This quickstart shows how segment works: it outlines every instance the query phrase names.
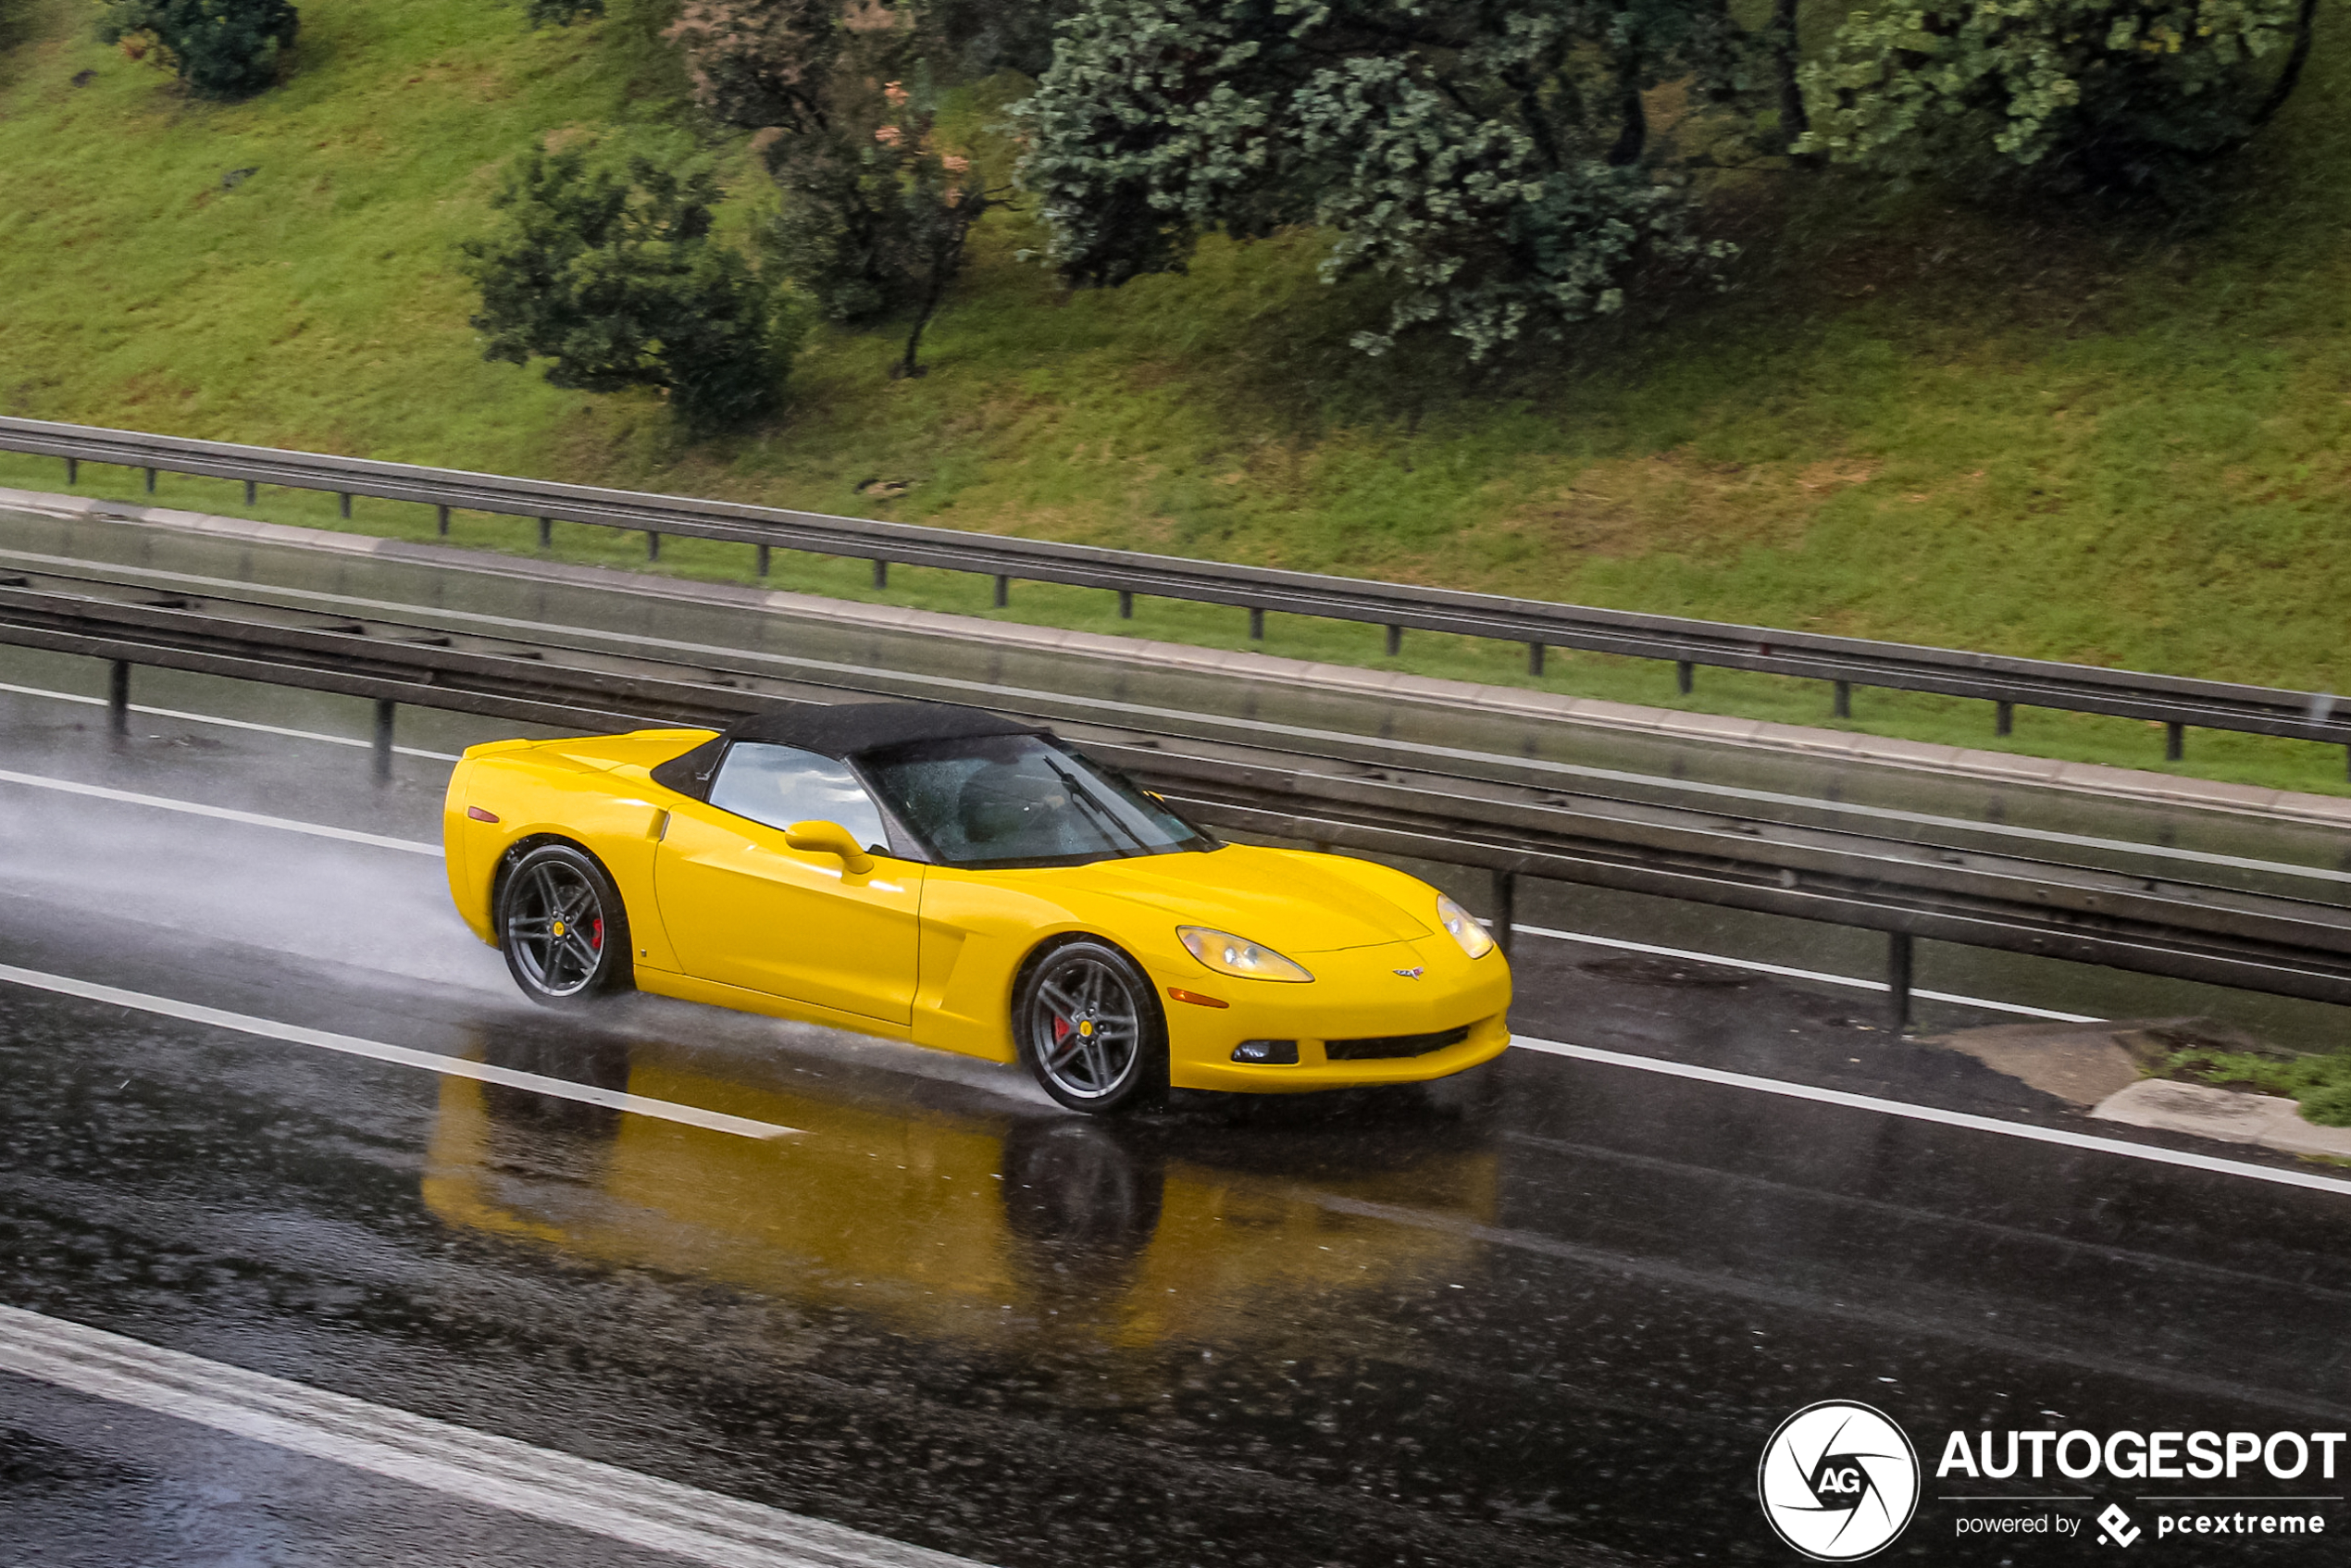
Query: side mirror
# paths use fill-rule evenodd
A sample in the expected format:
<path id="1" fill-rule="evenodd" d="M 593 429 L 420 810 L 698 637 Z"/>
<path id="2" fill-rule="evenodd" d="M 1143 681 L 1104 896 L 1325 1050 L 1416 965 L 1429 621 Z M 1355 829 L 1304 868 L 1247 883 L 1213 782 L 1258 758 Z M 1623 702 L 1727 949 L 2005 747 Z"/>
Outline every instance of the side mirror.
<path id="1" fill-rule="evenodd" d="M 802 852 L 832 854 L 840 858 L 848 873 L 861 874 L 870 871 L 876 863 L 844 827 L 830 821 L 812 820 L 793 824 L 786 831 L 786 842 L 791 849 Z"/>

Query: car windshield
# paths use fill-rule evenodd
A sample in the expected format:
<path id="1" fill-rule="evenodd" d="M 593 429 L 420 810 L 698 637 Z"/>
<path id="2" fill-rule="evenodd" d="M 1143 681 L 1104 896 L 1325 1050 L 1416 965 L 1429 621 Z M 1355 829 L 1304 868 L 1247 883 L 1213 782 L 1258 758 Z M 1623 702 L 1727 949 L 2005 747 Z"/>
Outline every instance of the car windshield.
<path id="1" fill-rule="evenodd" d="M 941 863 L 970 865 L 1050 865 L 1214 848 L 1214 840 L 1135 785 L 1042 737 L 1012 735 L 922 743 L 861 758 L 865 771 L 886 803 Z"/>

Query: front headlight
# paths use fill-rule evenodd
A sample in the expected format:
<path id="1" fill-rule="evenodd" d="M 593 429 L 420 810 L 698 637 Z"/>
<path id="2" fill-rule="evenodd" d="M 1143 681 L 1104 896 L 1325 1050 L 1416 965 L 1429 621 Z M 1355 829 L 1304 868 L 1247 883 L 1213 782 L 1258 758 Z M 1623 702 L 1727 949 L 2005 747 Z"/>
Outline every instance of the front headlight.
<path id="1" fill-rule="evenodd" d="M 1479 958 L 1495 947 L 1495 940 L 1468 912 L 1449 897 L 1439 894 L 1437 902 L 1437 912 L 1441 924 L 1471 959 Z"/>
<path id="2" fill-rule="evenodd" d="M 1205 927 L 1179 927 L 1176 934 L 1187 950 L 1204 964 L 1221 974 L 1246 978 L 1288 982 L 1307 982 L 1314 977 L 1300 965 L 1270 949 L 1225 932 Z"/>

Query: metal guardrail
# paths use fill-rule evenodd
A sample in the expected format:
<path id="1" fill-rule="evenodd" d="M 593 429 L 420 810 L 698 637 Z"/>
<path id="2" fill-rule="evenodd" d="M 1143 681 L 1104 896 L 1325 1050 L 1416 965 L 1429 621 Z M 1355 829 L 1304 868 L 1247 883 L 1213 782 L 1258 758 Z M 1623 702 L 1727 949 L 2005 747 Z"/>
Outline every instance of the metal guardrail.
<path id="1" fill-rule="evenodd" d="M 1481 867 L 1492 874 L 1498 927 L 1508 932 L 1524 876 L 1886 931 L 1894 1016 L 1908 1015 L 1910 942 L 1919 937 L 2335 1002 L 2351 1003 L 2351 909 L 2269 893 L 1561 790 L 1556 778 L 1511 776 L 1510 758 L 1475 776 L 1421 769 L 1348 753 L 1343 737 L 1317 751 L 1275 749 L 1032 711 L 1076 741 L 1114 761 L 1213 827 L 1380 854 Z M 750 654 L 673 660 L 616 654 L 592 641 L 481 636 L 369 616 L 355 618 L 257 599 L 197 598 L 96 574 L 44 571 L 0 577 L 0 641 L 112 661 L 114 721 L 127 722 L 131 666 L 169 667 L 358 696 L 377 703 L 377 766 L 389 772 L 394 709 L 403 703 L 577 728 L 624 729 L 653 722 L 720 726 L 741 713 L 778 703 L 907 692 L 921 678 L 876 673 L 863 683 L 776 676 Z"/>
<path id="2" fill-rule="evenodd" d="M 442 534 L 454 510 L 536 517 L 542 547 L 555 520 L 644 532 L 653 557 L 667 534 L 751 544 L 762 577 L 776 548 L 873 561 L 878 588 L 891 562 L 991 576 L 1000 607 L 1017 579 L 1115 591 L 1126 616 L 1138 594 L 1247 608 L 1252 638 L 1262 640 L 1266 612 L 1384 625 L 1391 656 L 1409 628 L 1524 643 L 1537 674 L 1547 647 L 1558 647 L 1673 662 L 1686 693 L 1699 664 L 1829 681 L 1837 716 L 1847 716 L 1853 686 L 1896 689 L 1984 700 L 1995 704 L 1996 732 L 2007 735 L 2017 705 L 2084 712 L 2164 724 L 2167 760 L 2181 758 L 2187 728 L 2225 729 L 2343 745 L 2351 768 L 2351 716 L 2337 718 L 2333 695 L 1387 583 L 690 498 L 675 497 L 27 419 L 0 417 L 0 449 L 63 459 L 69 486 L 85 461 L 143 470 L 151 492 L 158 470 L 243 480 L 249 503 L 262 484 L 337 493 L 345 516 L 356 494 L 435 506 Z"/>

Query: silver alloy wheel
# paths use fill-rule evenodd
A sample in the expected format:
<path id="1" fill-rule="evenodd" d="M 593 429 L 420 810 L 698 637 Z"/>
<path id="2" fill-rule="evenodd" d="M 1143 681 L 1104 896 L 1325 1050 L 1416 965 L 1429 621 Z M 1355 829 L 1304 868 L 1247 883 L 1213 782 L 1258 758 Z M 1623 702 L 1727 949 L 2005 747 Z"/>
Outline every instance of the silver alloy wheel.
<path id="1" fill-rule="evenodd" d="M 1118 1094 L 1136 1075 L 1143 1053 L 1141 1006 L 1126 976 L 1094 952 L 1080 950 L 1050 956 L 1031 989 L 1026 1024 L 1030 1052 L 1038 1071 L 1070 1101 L 1088 1102 L 1105 1101 Z"/>
<path id="2" fill-rule="evenodd" d="M 598 889 L 581 870 L 561 859 L 537 859 L 517 870 L 504 895 L 506 943 L 519 976 L 532 989 L 552 999 L 577 996 L 593 986 L 603 964 L 608 925 Z"/>

